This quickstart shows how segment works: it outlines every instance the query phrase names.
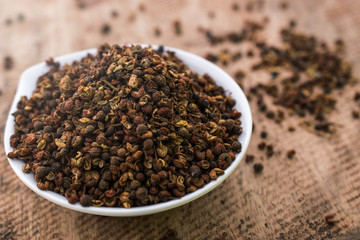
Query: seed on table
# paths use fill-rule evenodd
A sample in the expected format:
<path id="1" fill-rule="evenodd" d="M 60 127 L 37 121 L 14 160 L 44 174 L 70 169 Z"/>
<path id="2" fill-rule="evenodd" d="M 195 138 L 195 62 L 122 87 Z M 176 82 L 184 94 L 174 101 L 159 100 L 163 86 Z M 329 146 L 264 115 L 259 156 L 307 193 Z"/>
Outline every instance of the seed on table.
<path id="1" fill-rule="evenodd" d="M 4 69 L 7 70 L 11 70 L 13 68 L 14 64 L 13 58 L 9 56 L 6 56 L 4 59 Z"/>
<path id="2" fill-rule="evenodd" d="M 254 172 L 257 173 L 257 174 L 262 172 L 263 170 L 263 165 L 260 163 L 255 163 L 253 166 Z"/>
<path id="3" fill-rule="evenodd" d="M 352 113 L 352 117 L 355 119 L 359 119 L 360 118 L 360 114 L 359 111 L 353 110 Z"/>
<path id="4" fill-rule="evenodd" d="M 288 150 L 287 153 L 287 158 L 290 159 L 291 159 L 295 156 L 296 152 L 293 148 L 292 150 Z"/>
<path id="5" fill-rule="evenodd" d="M 260 142 L 258 145 L 258 149 L 260 150 L 264 150 L 266 146 L 266 143 L 264 142 Z"/>
<path id="6" fill-rule="evenodd" d="M 255 158 L 254 155 L 248 154 L 247 154 L 245 158 L 245 162 L 248 163 L 248 164 L 253 162 Z"/>
<path id="7" fill-rule="evenodd" d="M 268 138 L 267 137 L 267 132 L 266 131 L 262 131 L 260 134 L 260 137 L 264 139 Z"/>

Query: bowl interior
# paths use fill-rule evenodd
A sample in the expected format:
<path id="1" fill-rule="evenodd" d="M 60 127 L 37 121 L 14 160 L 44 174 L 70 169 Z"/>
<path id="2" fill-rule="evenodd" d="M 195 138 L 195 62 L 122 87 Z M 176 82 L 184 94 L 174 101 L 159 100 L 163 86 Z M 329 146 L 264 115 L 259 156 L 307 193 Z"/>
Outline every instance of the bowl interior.
<path id="1" fill-rule="evenodd" d="M 37 186 L 33 174 L 26 174 L 22 172 L 23 161 L 8 159 L 9 163 L 16 174 L 21 180 L 26 185 L 36 193 L 45 198 L 57 204 L 70 209 L 86 213 L 109 216 L 137 216 L 151 214 L 174 208 L 187 203 L 200 197 L 213 189 L 226 179 L 236 168 L 245 154 L 250 140 L 252 129 L 252 119 L 249 104 L 243 92 L 231 77 L 221 69 L 212 63 L 198 56 L 185 51 L 165 46 L 165 50 L 173 51 L 192 71 L 197 72 L 202 75 L 206 73 L 210 75 L 218 85 L 223 87 L 227 94 L 231 94 L 236 101 L 235 108 L 243 114 L 240 119 L 242 122 L 243 131 L 239 138 L 242 145 L 242 152 L 236 155 L 235 161 L 225 170 L 225 174 L 221 176 L 215 181 L 211 181 L 202 188 L 179 199 L 153 205 L 138 207 L 134 207 L 129 209 L 110 207 L 82 207 L 80 203 L 70 204 L 65 197 L 53 192 L 40 190 Z M 4 137 L 4 141 L 6 154 L 12 151 L 10 144 L 10 137 L 14 132 L 14 118 L 11 114 L 16 111 L 16 106 L 22 95 L 23 96 L 31 97 L 32 93 L 35 88 L 38 77 L 50 70 L 44 61 L 27 69 L 21 76 L 16 94 L 13 101 L 7 120 Z M 89 54 L 96 54 L 97 49 L 90 49 L 81 51 L 55 58 L 61 65 L 79 60 Z M 153 45 L 151 46 L 156 49 L 159 46 Z M 142 44 L 144 47 L 149 45 Z"/>

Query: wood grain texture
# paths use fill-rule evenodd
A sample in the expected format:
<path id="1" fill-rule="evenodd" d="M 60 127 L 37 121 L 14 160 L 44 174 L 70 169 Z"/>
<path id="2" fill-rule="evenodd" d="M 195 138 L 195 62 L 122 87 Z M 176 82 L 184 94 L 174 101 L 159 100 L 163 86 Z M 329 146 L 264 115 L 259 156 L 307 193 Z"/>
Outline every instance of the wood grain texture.
<path id="1" fill-rule="evenodd" d="M 246 43 L 238 46 L 220 45 L 215 48 L 209 45 L 203 35 L 197 31 L 198 27 L 210 28 L 219 34 L 240 29 L 245 19 L 261 20 L 266 15 L 271 21 L 261 37 L 272 44 L 279 44 L 279 29 L 287 25 L 289 19 L 296 19 L 300 30 L 331 43 L 340 36 L 347 44 L 346 58 L 353 63 L 355 75 L 360 78 L 360 2 L 356 0 L 317 0 L 287 1 L 290 7 L 284 11 L 279 7 L 280 1 L 268 0 L 260 10 L 256 7 L 251 13 L 245 10 L 249 1 L 238 1 L 241 10 L 234 12 L 231 7 L 234 1 L 185 0 L 181 1 L 153 0 L 146 1 L 54 0 L 50 1 L 0 0 L 0 88 L 2 92 L 0 101 L 0 239 L 160 239 L 170 229 L 177 231 L 179 239 L 356 239 L 360 239 L 360 121 L 353 121 L 351 111 L 359 108 L 352 100 L 355 91 L 360 90 L 360 86 L 348 87 L 337 93 L 337 109 L 329 118 L 339 126 L 339 132 L 331 139 L 315 136 L 298 126 L 299 119 L 289 118 L 280 125 L 270 122 L 256 111 L 256 105 L 252 103 L 254 120 L 256 127 L 248 152 L 256 156 L 255 162 L 262 162 L 264 166 L 263 174 L 254 175 L 252 166 L 243 162 L 227 180 L 211 193 L 187 205 L 162 213 L 143 217 L 125 218 L 103 217 L 83 214 L 62 208 L 38 196 L 30 190 L 15 176 L 7 162 L 3 147 L 3 133 L 6 117 L 15 92 L 20 74 L 28 67 L 52 56 L 57 56 L 83 49 L 96 47 L 105 42 L 116 43 L 141 42 L 173 46 L 201 55 L 209 51 L 216 52 L 224 48 L 245 50 L 252 46 Z M 277 153 L 269 159 L 257 149 L 261 129 L 266 129 Z M 223 69 L 233 75 L 236 70 L 249 68 L 255 60 L 244 59 Z M 257 81 L 267 80 L 264 74 L 251 74 L 246 77 L 245 87 Z M 171 24 L 174 19 L 180 19 L 183 27 L 183 34 L 177 37 Z M 8 54 L 14 59 L 14 67 L 9 71 L 3 70 L 4 58 Z M 328 214 L 335 214 L 335 225 L 329 226 L 323 218 Z M 285 157 L 286 150 L 297 148 L 297 154 L 291 161 Z M 112 28 L 108 35 L 101 34 L 101 27 L 108 22 Z M 289 133 L 286 128 L 291 124 L 296 126 L 296 133 Z M 157 38 L 154 33 L 155 26 L 163 33 Z M 120 14 L 116 19 L 110 15 L 114 9 Z M 20 13 L 24 15 L 24 21 L 17 20 Z M 144 11 L 138 10 L 141 3 L 146 7 Z M 11 25 L 5 25 L 7 19 L 13 20 Z M 209 18 L 210 11 L 215 14 L 215 18 Z M 254 7 L 262 1 L 253 1 Z"/>

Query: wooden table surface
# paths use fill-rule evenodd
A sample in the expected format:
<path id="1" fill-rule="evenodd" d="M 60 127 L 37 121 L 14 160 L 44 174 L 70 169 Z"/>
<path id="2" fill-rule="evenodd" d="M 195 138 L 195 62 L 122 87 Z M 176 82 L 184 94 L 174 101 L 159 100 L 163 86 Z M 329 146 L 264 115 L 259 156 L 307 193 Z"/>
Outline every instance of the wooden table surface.
<path id="1" fill-rule="evenodd" d="M 141 42 L 174 46 L 201 55 L 209 51 L 216 52 L 224 48 L 233 48 L 225 44 L 213 48 L 197 29 L 201 26 L 220 34 L 240 29 L 245 19 L 259 20 L 268 15 L 270 22 L 262 37 L 275 45 L 279 40 L 279 29 L 287 25 L 290 19 L 296 19 L 300 31 L 330 42 L 342 37 L 347 44 L 346 58 L 353 63 L 355 76 L 360 77 L 360 0 L 316 0 L 288 1 L 289 7 L 286 11 L 280 8 L 281 1 L 238 1 L 240 10 L 232 11 L 233 1 L 184 0 L 180 1 L 154 0 L 146 1 L 54 0 L 50 1 L 0 0 L 0 114 L 0 239 L 160 239 L 170 230 L 176 231 L 180 239 L 360 239 L 360 120 L 351 119 L 351 111 L 359 108 L 352 99 L 355 91 L 360 90 L 359 86 L 346 87 L 343 91 L 337 93 L 337 108 L 329 118 L 339 126 L 338 133 L 329 139 L 312 134 L 298 126 L 299 119 L 289 117 L 279 126 L 258 113 L 253 102 L 253 116 L 256 127 L 248 152 L 256 156 L 255 162 L 261 162 L 265 167 L 261 174 L 254 174 L 253 166 L 243 161 L 233 174 L 215 190 L 203 197 L 186 205 L 166 212 L 142 217 L 126 218 L 103 217 L 84 214 L 62 208 L 36 195 L 19 180 L 9 166 L 2 143 L 5 122 L 17 85 L 20 74 L 28 67 L 52 56 L 57 56 L 83 49 L 96 47 L 105 42 L 116 43 Z M 274 144 L 276 155 L 268 159 L 256 148 L 260 140 L 259 133 L 265 128 L 269 135 L 267 141 Z M 222 68 L 233 75 L 237 69 L 244 69 L 253 63 L 244 58 L 243 60 Z M 176 36 L 172 25 L 175 19 L 180 19 L 184 34 Z M 15 66 L 10 70 L 4 70 L 4 56 L 11 56 Z M 297 148 L 296 158 L 290 160 L 285 156 L 286 150 Z M 323 218 L 329 214 L 335 214 L 335 223 L 329 226 Z M 249 74 L 245 80 L 246 85 L 262 77 Z M 252 12 L 245 11 L 249 2 L 257 6 L 264 2 L 263 8 L 255 7 Z M 108 34 L 103 34 L 101 30 L 105 23 L 111 25 Z M 296 127 L 296 133 L 289 133 L 286 128 L 291 124 Z M 154 33 L 156 26 L 161 30 L 161 36 L 157 37 Z M 245 44 L 234 47 L 245 50 L 251 46 Z M 113 11 L 119 12 L 117 17 L 112 16 Z"/>

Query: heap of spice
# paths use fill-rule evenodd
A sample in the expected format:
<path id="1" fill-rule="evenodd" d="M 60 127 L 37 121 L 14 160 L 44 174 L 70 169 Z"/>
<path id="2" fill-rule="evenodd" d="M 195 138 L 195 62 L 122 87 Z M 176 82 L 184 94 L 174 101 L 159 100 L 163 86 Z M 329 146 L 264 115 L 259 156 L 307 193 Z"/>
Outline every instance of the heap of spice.
<path id="1" fill-rule="evenodd" d="M 23 172 L 33 172 L 38 187 L 43 190 L 50 190 L 65 196 L 70 203 L 80 202 L 82 206 L 131 207 L 153 204 L 179 198 L 200 188 L 212 180 L 216 180 L 232 162 L 241 149 L 238 138 L 242 131 L 240 113 L 234 108 L 235 100 L 225 94 L 224 89 L 216 85 L 209 75 L 199 75 L 193 72 L 171 52 L 164 54 L 149 47 L 133 46 L 103 45 L 99 48 L 97 56 L 88 55 L 80 61 L 61 67 L 52 60 L 47 62 L 51 69 L 39 78 L 35 90 L 30 98 L 22 97 L 17 106 L 17 110 L 13 115 L 15 119 L 15 134 L 11 136 L 10 143 L 14 150 L 8 154 L 8 158 L 24 160 Z"/>

